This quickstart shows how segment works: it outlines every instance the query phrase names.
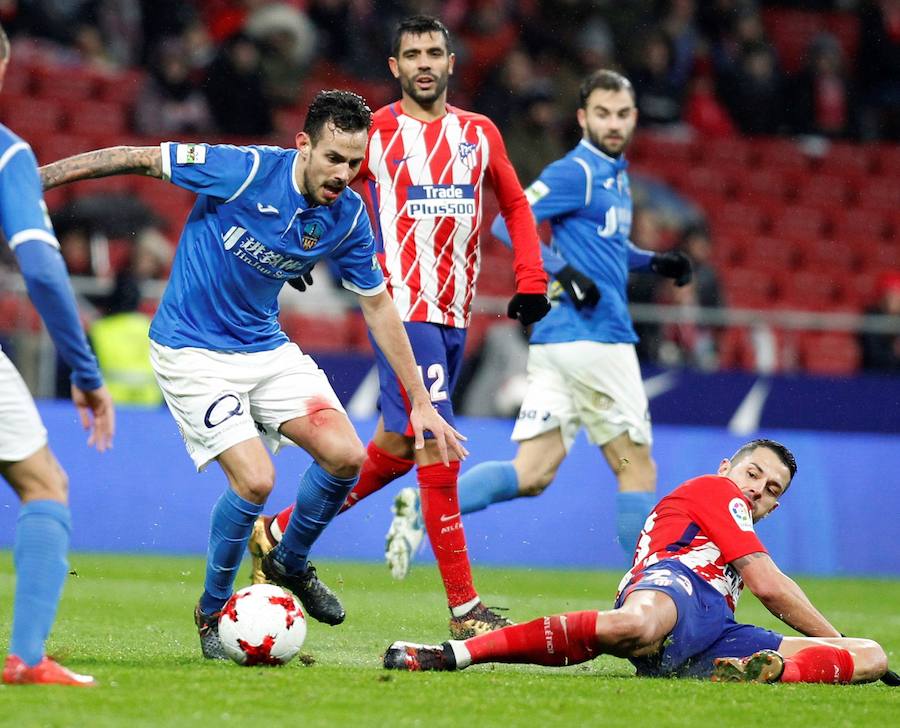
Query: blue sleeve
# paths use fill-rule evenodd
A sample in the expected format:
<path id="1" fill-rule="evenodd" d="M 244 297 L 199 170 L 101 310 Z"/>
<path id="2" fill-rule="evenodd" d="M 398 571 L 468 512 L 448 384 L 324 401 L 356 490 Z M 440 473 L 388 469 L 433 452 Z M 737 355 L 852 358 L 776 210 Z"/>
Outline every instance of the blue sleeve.
<path id="1" fill-rule="evenodd" d="M 212 145 L 197 143 L 186 143 L 166 142 L 161 145 L 163 178 L 182 188 L 227 202 L 234 200 L 248 187 L 258 173 L 260 165 L 260 151 L 252 147 L 239 147 L 231 145 Z"/>
<path id="2" fill-rule="evenodd" d="M 344 239 L 337 247 L 331 257 L 338 267 L 344 288 L 362 295 L 374 295 L 384 290 L 386 284 L 376 255 L 374 237 L 368 216 L 365 212 L 365 206 L 360 200 L 358 209 L 352 219 L 351 227 Z"/>
<path id="3" fill-rule="evenodd" d="M 588 180 L 586 171 L 579 163 L 568 157 L 550 164 L 533 183 L 525 190 L 525 194 L 538 223 L 583 208 L 588 200 Z M 545 270 L 553 276 L 569 263 L 547 244 L 541 244 L 541 252 Z M 505 245 L 511 248 L 511 239 L 503 219 L 498 214 L 491 226 L 491 233 Z"/>
<path id="4" fill-rule="evenodd" d="M 641 249 L 636 246 L 629 239 L 627 248 L 628 262 L 628 266 L 629 270 L 645 271 L 650 270 L 650 265 L 655 254 L 653 252 Z"/>

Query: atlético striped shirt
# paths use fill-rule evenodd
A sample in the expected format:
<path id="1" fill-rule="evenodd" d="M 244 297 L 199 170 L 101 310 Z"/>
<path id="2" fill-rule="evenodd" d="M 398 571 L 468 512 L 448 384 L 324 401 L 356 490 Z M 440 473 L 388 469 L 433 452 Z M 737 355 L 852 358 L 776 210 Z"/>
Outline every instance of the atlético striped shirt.
<path id="1" fill-rule="evenodd" d="M 496 127 L 488 118 L 447 105 L 447 114 L 428 123 L 404 114 L 399 101 L 377 110 L 370 133 L 366 161 L 360 173 L 376 236 L 377 248 L 389 290 L 403 321 L 430 322 L 460 328 L 467 327 L 481 261 L 479 239 L 482 216 L 483 185 L 486 180 L 492 185 L 512 238 L 517 293 L 545 293 L 547 278 L 543 270 L 535 221 Z"/>

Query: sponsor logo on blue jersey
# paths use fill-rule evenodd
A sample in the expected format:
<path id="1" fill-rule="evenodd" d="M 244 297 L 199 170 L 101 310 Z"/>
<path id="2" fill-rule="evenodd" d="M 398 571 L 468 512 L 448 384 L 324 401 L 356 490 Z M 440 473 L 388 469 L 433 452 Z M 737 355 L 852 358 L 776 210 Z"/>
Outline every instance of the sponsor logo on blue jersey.
<path id="1" fill-rule="evenodd" d="M 423 219 L 447 216 L 468 217 L 476 216 L 475 194 L 474 185 L 468 184 L 436 184 L 434 185 L 415 185 L 408 187 L 408 198 L 406 211 L 409 217 L 416 219 Z"/>
<path id="2" fill-rule="evenodd" d="M 227 232 L 222 235 L 224 248 L 242 261 L 269 277 L 280 279 L 286 278 L 299 271 L 306 265 L 308 261 L 283 254 L 273 250 L 248 234 L 245 228 L 233 225 Z M 310 246 L 311 248 L 321 235 L 321 225 L 315 222 L 307 224 L 307 227 L 316 226 L 318 230 L 318 235 Z M 304 230 L 304 249 L 306 237 Z"/>

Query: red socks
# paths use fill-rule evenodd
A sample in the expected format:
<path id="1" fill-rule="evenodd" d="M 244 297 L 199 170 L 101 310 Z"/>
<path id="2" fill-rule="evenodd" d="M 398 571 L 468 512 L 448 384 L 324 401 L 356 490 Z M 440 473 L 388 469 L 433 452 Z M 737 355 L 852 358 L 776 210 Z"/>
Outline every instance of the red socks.
<path id="1" fill-rule="evenodd" d="M 785 658 L 783 673 L 780 682 L 829 683 L 850 683 L 854 670 L 854 661 L 850 652 L 840 648 L 829 646 L 813 646 L 801 650 L 789 658 Z"/>
<path id="2" fill-rule="evenodd" d="M 366 497 L 376 492 L 392 481 L 408 472 L 414 465 L 413 461 L 396 457 L 378 447 L 374 442 L 370 442 L 367 447 L 367 454 L 361 470 L 359 480 L 338 512 L 342 513 Z M 276 528 L 272 529 L 279 540 L 286 527 L 295 506 L 291 505 L 280 512 L 275 517 Z"/>
<path id="3" fill-rule="evenodd" d="M 349 494 L 339 513 L 342 513 L 363 499 L 376 492 L 389 483 L 407 473 L 414 466 L 414 461 L 396 457 L 378 447 L 374 442 L 370 442 L 367 447 L 367 453 L 360 474 L 359 480 Z"/>
<path id="4" fill-rule="evenodd" d="M 457 480 L 460 466 L 459 462 L 452 462 L 448 468 L 441 463 L 421 467 L 417 470 L 423 516 L 427 533 L 438 564 L 450 607 L 458 606 L 477 598 L 473 584 L 457 493 Z"/>
<path id="5" fill-rule="evenodd" d="M 563 666 L 581 663 L 592 659 L 601 653 L 596 635 L 597 611 L 582 611 L 537 619 L 530 622 L 509 627 L 466 640 L 465 645 L 474 664 L 485 662 L 524 663 L 551 666 Z"/>

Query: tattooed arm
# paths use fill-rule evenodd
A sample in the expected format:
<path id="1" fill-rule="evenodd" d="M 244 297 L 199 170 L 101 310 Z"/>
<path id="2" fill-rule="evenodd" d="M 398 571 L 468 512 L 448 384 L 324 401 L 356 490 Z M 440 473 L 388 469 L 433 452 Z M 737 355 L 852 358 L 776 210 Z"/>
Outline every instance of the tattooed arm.
<path id="1" fill-rule="evenodd" d="M 63 159 L 38 168 L 44 190 L 80 180 L 130 173 L 162 178 L 162 156 L 160 147 L 139 147 L 119 146 L 88 152 Z"/>
<path id="2" fill-rule="evenodd" d="M 799 586 L 780 570 L 768 554 L 763 552 L 755 552 L 732 561 L 732 565 L 739 572 L 746 586 L 772 614 L 802 634 L 813 637 L 837 637 L 841 635 L 814 606 Z"/>

